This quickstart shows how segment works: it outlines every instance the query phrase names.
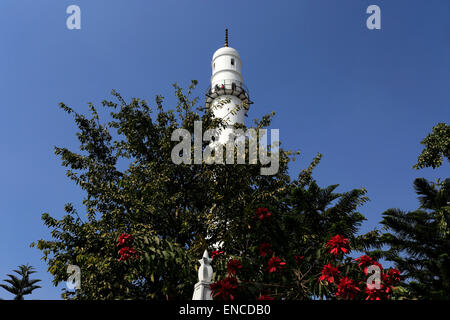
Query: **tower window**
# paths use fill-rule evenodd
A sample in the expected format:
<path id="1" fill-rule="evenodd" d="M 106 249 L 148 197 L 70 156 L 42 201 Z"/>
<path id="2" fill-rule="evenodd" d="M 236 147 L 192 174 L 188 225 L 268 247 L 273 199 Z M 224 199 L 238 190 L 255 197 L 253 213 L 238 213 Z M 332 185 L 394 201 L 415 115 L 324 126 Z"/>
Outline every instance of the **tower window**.
<path id="1" fill-rule="evenodd" d="M 231 65 L 233 65 L 234 67 L 235 62 L 234 58 L 231 58 Z"/>

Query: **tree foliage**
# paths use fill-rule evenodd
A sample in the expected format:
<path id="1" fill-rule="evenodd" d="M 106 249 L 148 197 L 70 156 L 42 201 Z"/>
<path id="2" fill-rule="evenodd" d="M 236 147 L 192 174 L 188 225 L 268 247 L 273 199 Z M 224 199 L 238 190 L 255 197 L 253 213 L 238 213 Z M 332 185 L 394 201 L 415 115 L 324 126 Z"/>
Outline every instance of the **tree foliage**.
<path id="1" fill-rule="evenodd" d="M 79 131 L 77 135 L 80 145 L 79 152 L 56 146 L 55 153 L 61 157 L 63 167 L 67 167 L 67 175 L 87 193 L 83 202 L 86 212 L 86 220 L 81 219 L 73 206 L 69 203 L 65 208 L 66 214 L 60 221 L 44 213 L 42 217 L 44 222 L 51 230 L 52 240 L 39 240 L 36 245 L 41 250 L 56 284 L 66 280 L 67 276 L 66 270 L 69 263 L 81 267 L 82 288 L 75 293 L 65 292 L 63 297 L 85 299 L 147 298 L 164 299 L 191 298 L 193 285 L 196 281 L 196 264 L 204 249 L 229 235 L 228 230 L 237 223 L 246 209 L 263 202 L 275 204 L 286 194 L 290 176 L 286 173 L 289 153 L 282 151 L 280 158 L 280 171 L 274 176 L 260 176 L 261 165 L 174 165 L 171 160 L 171 151 L 175 144 L 170 138 L 174 130 L 181 127 L 193 133 L 195 121 L 201 120 L 204 130 L 226 125 L 219 119 L 213 119 L 211 110 L 196 106 L 199 98 L 192 98 L 192 91 L 196 84 L 195 80 L 185 94 L 178 85 L 174 85 L 177 103 L 174 108 L 166 111 L 163 107 L 163 97 L 157 95 L 153 109 L 144 100 L 134 99 L 128 104 L 118 93 L 113 92 L 116 101 L 103 101 L 102 108 L 110 110 L 111 121 L 102 123 L 96 108 L 90 104 L 91 117 L 77 113 L 65 104 L 61 104 L 62 109 L 73 116 Z M 116 242 L 121 233 L 133 234 L 138 252 L 138 258 L 120 262 Z M 268 115 L 255 122 L 255 128 L 268 127 L 272 118 Z M 118 168 L 126 163 L 127 168 L 123 171 Z M 209 143 L 204 141 L 203 148 Z"/>
<path id="2" fill-rule="evenodd" d="M 362 250 L 369 245 L 370 240 L 355 235 L 364 218 L 362 214 L 356 211 L 357 207 L 366 201 L 365 190 L 357 189 L 343 193 L 334 192 L 338 185 L 320 188 L 305 170 L 288 186 L 289 192 L 277 206 L 267 206 L 271 216 L 261 219 L 252 211 L 245 212 L 238 224 L 230 230 L 230 237 L 223 247 L 223 253 L 213 260 L 217 276 L 216 281 L 227 276 L 229 259 L 238 259 L 242 265 L 242 269 L 238 272 L 239 284 L 237 297 L 247 299 L 255 299 L 260 296 L 266 296 L 277 299 L 291 299 L 334 298 L 327 284 L 318 281 L 324 264 L 334 261 L 324 244 L 333 236 L 339 234 L 351 239 L 352 244 Z M 274 258 L 283 262 L 282 267 L 271 272 L 270 267 Z M 341 267 L 352 260 L 341 256 L 337 259 Z"/>
<path id="3" fill-rule="evenodd" d="M 204 129 L 222 127 L 227 124 L 212 116 L 212 110 L 197 106 L 199 98 L 193 98 L 194 80 L 186 92 L 175 84 L 176 107 L 166 110 L 163 106 L 163 97 L 157 95 L 153 109 L 143 100 L 133 99 L 128 103 L 117 93 L 113 91 L 115 101 L 103 101 L 102 108 L 110 111 L 110 121 L 102 122 L 96 108 L 90 104 L 91 115 L 88 117 L 61 103 L 61 108 L 73 116 L 78 129 L 79 151 L 57 146 L 55 152 L 67 169 L 67 176 L 85 191 L 85 221 L 69 202 L 65 207 L 66 216 L 58 220 L 45 213 L 42 217 L 45 224 L 51 230 L 52 240 L 38 240 L 36 246 L 42 251 L 55 285 L 67 279 L 67 266 L 72 263 L 81 267 L 82 289 L 62 293 L 65 298 L 86 299 L 190 299 L 197 279 L 196 271 L 198 259 L 206 248 L 211 249 L 219 242 L 227 255 L 249 259 L 243 279 L 279 285 L 278 296 L 307 299 L 313 296 L 327 296 L 316 280 L 323 262 L 322 256 L 324 240 L 337 233 L 349 238 L 356 248 L 366 248 L 374 235 L 355 236 L 364 216 L 355 209 L 367 200 L 364 188 L 342 193 L 335 193 L 336 185 L 321 189 L 312 177 L 312 171 L 320 160 L 320 153 L 302 173 L 292 181 L 286 170 L 295 153 L 280 148 L 280 163 L 278 173 L 272 176 L 260 175 L 261 164 L 210 165 L 174 164 L 171 160 L 171 152 L 175 144 L 170 138 L 174 130 L 181 127 L 193 133 L 195 121 L 201 121 Z M 266 278 L 256 266 L 261 260 L 251 258 L 262 241 L 270 241 L 274 249 L 293 268 L 296 254 L 305 257 L 298 274 L 279 279 L 273 274 Z M 118 238 L 124 234 L 133 235 L 133 240 L 130 257 L 124 260 L 117 245 Z M 255 211 L 262 206 L 269 208 L 273 214 L 271 224 L 265 224 L 253 218 Z M 254 120 L 254 129 L 267 128 L 270 124 L 273 114 Z M 241 297 L 256 298 L 260 292 L 253 289 Z M 219 264 L 215 279 L 221 277 Z M 246 145 L 246 155 L 248 159 L 250 148 Z M 203 142 L 204 149 L 209 142 Z"/>
<path id="4" fill-rule="evenodd" d="M 417 163 L 413 167 L 417 169 L 428 167 L 436 168 L 441 166 L 444 160 L 450 161 L 450 126 L 443 123 L 439 123 L 432 128 L 432 133 L 428 134 L 420 143 L 426 146 L 419 156 Z"/>
<path id="5" fill-rule="evenodd" d="M 405 284 L 409 292 L 409 298 L 430 299 L 450 299 L 450 293 L 450 205 L 450 179 L 435 183 L 431 183 L 421 177 L 414 181 L 415 190 L 419 196 L 420 205 L 419 209 L 407 212 L 397 209 L 390 209 L 383 213 L 382 224 L 389 230 L 381 238 L 381 243 L 388 245 L 388 249 L 383 253 L 388 260 L 394 261 L 397 267 L 402 270 L 409 281 Z"/>
<path id="6" fill-rule="evenodd" d="M 20 278 L 12 274 L 8 274 L 9 279 L 2 280 L 10 285 L 0 283 L 0 287 L 4 289 L 14 295 L 15 295 L 14 300 L 24 300 L 24 296 L 31 294 L 35 289 L 42 288 L 35 284 L 41 281 L 40 279 L 30 279 L 30 275 L 36 272 L 32 266 L 26 265 L 20 265 L 17 270 L 13 270 Z"/>
<path id="7" fill-rule="evenodd" d="M 308 169 L 302 171 L 299 175 L 289 186 L 290 191 L 282 201 L 283 207 L 261 208 L 255 212 L 251 211 L 242 216 L 242 220 L 237 229 L 231 229 L 232 241 L 228 241 L 220 250 L 213 251 L 213 262 L 216 273 L 213 294 L 216 299 L 286 299 L 290 300 L 329 299 L 399 299 L 403 294 L 398 270 L 392 269 L 383 270 L 382 266 L 376 261 L 382 254 L 377 250 L 371 250 L 378 242 L 378 232 L 374 231 L 361 235 L 357 235 L 358 229 L 365 218 L 357 209 L 368 200 L 365 189 L 357 189 L 342 193 L 334 192 L 339 185 L 332 185 L 325 188 L 319 187 L 311 175 L 313 169 L 319 163 L 320 154 L 313 161 Z M 370 275 L 366 268 L 372 264 L 380 267 L 381 288 L 368 290 L 366 282 Z M 357 262 L 350 254 L 351 250 L 363 252 L 370 262 L 367 266 Z M 335 268 L 336 273 L 332 279 L 324 276 L 324 267 Z M 356 294 L 349 294 L 349 288 L 344 285 L 347 280 Z M 339 244 L 330 244 L 331 239 Z M 265 215 L 260 213 L 266 211 L 271 213 Z M 345 244 L 341 249 L 339 241 Z"/>

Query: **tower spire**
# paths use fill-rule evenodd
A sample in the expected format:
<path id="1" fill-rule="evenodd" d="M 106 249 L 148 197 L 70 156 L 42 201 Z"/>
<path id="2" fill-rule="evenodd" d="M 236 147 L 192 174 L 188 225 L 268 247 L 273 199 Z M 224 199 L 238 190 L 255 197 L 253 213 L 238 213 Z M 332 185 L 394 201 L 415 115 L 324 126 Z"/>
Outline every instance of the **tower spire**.
<path id="1" fill-rule="evenodd" d="M 228 47 L 228 29 L 225 29 L 225 42 L 224 47 Z"/>

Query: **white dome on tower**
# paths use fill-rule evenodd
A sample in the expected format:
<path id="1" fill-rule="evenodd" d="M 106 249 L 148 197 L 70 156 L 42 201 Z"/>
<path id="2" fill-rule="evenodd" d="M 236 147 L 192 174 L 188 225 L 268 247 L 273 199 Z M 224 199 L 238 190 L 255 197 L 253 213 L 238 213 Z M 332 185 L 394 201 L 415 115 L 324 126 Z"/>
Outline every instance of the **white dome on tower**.
<path id="1" fill-rule="evenodd" d="M 231 47 L 222 47 L 215 51 L 212 59 L 215 60 L 218 56 L 226 54 L 237 56 L 240 60 L 240 56 L 237 50 Z"/>
<path id="2" fill-rule="evenodd" d="M 224 81 L 234 81 L 239 85 L 243 83 L 243 79 L 241 73 L 242 63 L 238 52 L 234 48 L 228 47 L 224 47 L 219 49 L 214 53 L 212 61 L 212 73 L 211 82 L 212 86 L 219 84 Z"/>

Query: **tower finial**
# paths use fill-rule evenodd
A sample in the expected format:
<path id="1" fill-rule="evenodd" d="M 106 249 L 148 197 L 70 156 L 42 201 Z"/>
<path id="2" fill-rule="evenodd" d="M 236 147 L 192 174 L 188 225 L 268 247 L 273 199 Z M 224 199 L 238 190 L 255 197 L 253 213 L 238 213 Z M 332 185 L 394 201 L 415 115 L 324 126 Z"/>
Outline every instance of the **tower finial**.
<path id="1" fill-rule="evenodd" d="M 225 29 L 225 42 L 224 47 L 228 47 L 228 29 Z"/>

